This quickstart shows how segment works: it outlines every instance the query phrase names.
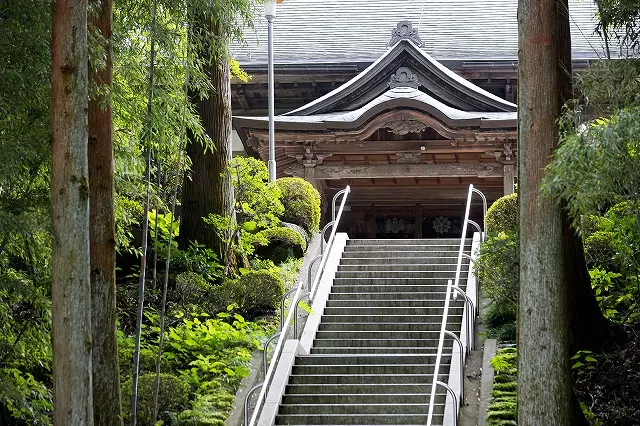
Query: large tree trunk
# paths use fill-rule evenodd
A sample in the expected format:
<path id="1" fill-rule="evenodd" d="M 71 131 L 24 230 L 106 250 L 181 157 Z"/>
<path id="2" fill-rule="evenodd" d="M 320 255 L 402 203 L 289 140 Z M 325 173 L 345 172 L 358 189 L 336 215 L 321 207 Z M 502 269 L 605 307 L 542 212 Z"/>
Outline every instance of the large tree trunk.
<path id="1" fill-rule="evenodd" d="M 569 364 L 568 327 L 568 285 L 564 273 L 566 264 L 563 252 L 563 211 L 559 203 L 541 193 L 541 183 L 545 168 L 558 142 L 558 130 L 557 123 L 566 94 L 567 80 L 571 85 L 570 56 L 567 62 L 565 44 L 569 36 L 561 22 L 568 19 L 567 0 L 520 0 L 518 13 L 519 27 L 519 131 L 520 283 L 518 326 L 518 423 L 522 425 L 569 425 L 571 421 L 571 380 Z"/>
<path id="2" fill-rule="evenodd" d="M 89 122 L 89 147 L 90 226 L 92 329 L 93 351 L 92 357 L 94 421 L 96 425 L 122 425 L 116 323 L 115 247 L 114 188 L 114 165 L 112 135 L 112 110 L 108 99 L 99 98 L 90 100 L 88 114 Z M 92 81 L 101 87 L 111 88 L 112 82 L 112 0 L 102 0 L 98 14 L 93 23 L 107 41 L 106 50 L 106 65 L 104 69 L 92 75 Z"/>
<path id="3" fill-rule="evenodd" d="M 181 248 L 187 247 L 190 241 L 196 241 L 213 249 L 222 260 L 229 261 L 226 242 L 201 220 L 210 214 L 216 214 L 231 217 L 235 222 L 233 189 L 230 180 L 228 169 L 232 154 L 230 78 L 229 59 L 225 51 L 209 61 L 207 72 L 214 90 L 208 94 L 208 98 L 201 99 L 196 93 L 190 95 L 196 106 L 206 132 L 214 145 L 214 149 L 207 149 L 192 137 L 187 147 L 187 153 L 192 160 L 191 178 L 184 178 L 180 241 Z M 223 37 L 217 25 L 208 24 L 215 37 Z"/>
<path id="4" fill-rule="evenodd" d="M 60 426 L 93 425 L 92 384 L 91 297 L 89 246 L 89 195 L 87 161 L 88 53 L 87 48 L 87 0 L 57 0 L 54 4 L 52 40 L 52 167 L 51 180 L 53 241 L 52 264 L 52 312 L 54 424 Z"/>

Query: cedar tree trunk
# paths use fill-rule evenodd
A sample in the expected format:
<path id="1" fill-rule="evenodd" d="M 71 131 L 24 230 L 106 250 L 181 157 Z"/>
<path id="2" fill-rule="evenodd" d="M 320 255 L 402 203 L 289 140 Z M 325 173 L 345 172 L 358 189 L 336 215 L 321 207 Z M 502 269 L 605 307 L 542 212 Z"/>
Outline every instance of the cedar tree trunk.
<path id="1" fill-rule="evenodd" d="M 192 137 L 187 146 L 187 153 L 192 161 L 191 178 L 184 178 L 180 242 L 182 248 L 188 247 L 189 241 L 197 241 L 214 250 L 224 262 L 229 262 L 226 243 L 213 231 L 211 226 L 205 224 L 202 219 L 210 214 L 217 214 L 230 217 L 235 221 L 233 188 L 231 184 L 228 169 L 232 154 L 231 96 L 229 60 L 227 52 L 222 52 L 210 61 L 206 71 L 214 90 L 208 94 L 208 98 L 201 99 L 195 93 L 190 96 L 196 107 L 207 135 L 212 139 L 213 149 L 207 149 Z M 214 36 L 223 38 L 218 25 L 209 24 Z"/>
<path id="2" fill-rule="evenodd" d="M 569 36 L 561 22 L 568 19 L 568 15 L 561 18 L 557 15 L 568 13 L 567 0 L 519 0 L 518 16 L 519 26 L 519 114 L 518 129 L 519 135 L 520 285 L 518 323 L 518 424 L 526 426 L 551 425 L 563 426 L 571 424 L 571 378 L 569 364 L 569 343 L 568 284 L 565 278 L 566 261 L 563 251 L 563 213 L 561 204 L 541 194 L 541 184 L 545 168 L 558 142 L 558 128 L 557 123 L 566 94 L 567 82 L 571 84 L 571 63 L 564 46 Z"/>
<path id="3" fill-rule="evenodd" d="M 87 154 L 88 62 L 87 33 L 87 0 L 57 0 L 54 4 L 52 27 L 52 166 L 51 179 L 53 243 L 52 250 L 52 312 L 54 424 L 58 426 L 93 425 L 92 384 L 91 290 L 89 248 L 89 196 Z"/>
<path id="4" fill-rule="evenodd" d="M 120 386 L 116 326 L 115 246 L 114 189 L 114 165 L 112 135 L 112 111 L 109 99 L 92 99 L 89 103 L 89 147 L 90 227 L 92 326 L 93 352 L 92 356 L 94 421 L 96 425 L 121 425 Z M 106 50 L 106 65 L 104 69 L 92 74 L 92 81 L 102 87 L 110 88 L 112 84 L 112 0 L 101 0 L 99 12 L 93 23 L 107 41 Z"/>

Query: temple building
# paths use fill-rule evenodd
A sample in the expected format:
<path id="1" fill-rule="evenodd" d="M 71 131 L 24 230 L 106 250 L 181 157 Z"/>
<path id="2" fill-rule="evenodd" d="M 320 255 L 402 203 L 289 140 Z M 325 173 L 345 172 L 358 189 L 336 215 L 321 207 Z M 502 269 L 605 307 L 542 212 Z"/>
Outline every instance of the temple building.
<path id="1" fill-rule="evenodd" d="M 327 209 L 334 194 L 349 184 L 352 189 L 341 230 L 356 238 L 415 238 L 460 236 L 459 224 L 469 183 L 484 191 L 490 203 L 504 194 L 513 193 L 516 182 L 517 86 L 517 24 L 513 0 L 436 2 L 384 1 L 335 1 L 287 0 L 279 6 L 275 37 L 275 59 L 276 102 L 275 135 L 277 176 L 300 176 L 317 188 Z M 236 138 L 245 153 L 268 160 L 268 133 L 265 39 L 260 38 L 261 28 L 256 28 L 255 37 L 265 41 L 256 45 L 248 35 L 246 45 L 234 47 L 234 53 L 243 68 L 254 77 L 248 82 L 234 81 L 232 92 Z M 601 54 L 601 41 L 593 34 L 595 6 L 589 1 L 571 1 L 574 69 L 579 70 Z M 379 25 L 404 16 L 413 20 L 398 19 L 383 29 Z M 347 11 L 351 25 L 342 27 Z M 477 215 L 482 206 L 474 205 Z"/>

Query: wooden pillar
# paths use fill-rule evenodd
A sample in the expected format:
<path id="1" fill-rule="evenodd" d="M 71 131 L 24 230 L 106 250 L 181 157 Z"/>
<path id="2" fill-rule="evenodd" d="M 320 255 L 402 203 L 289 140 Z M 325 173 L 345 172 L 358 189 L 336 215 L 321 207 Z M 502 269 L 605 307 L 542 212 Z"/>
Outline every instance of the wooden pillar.
<path id="1" fill-rule="evenodd" d="M 504 195 L 511 194 L 515 192 L 514 188 L 515 180 L 515 165 L 512 163 L 504 163 L 503 166 L 503 177 Z"/>
<path id="2" fill-rule="evenodd" d="M 305 164 L 304 167 L 304 178 L 307 182 L 311 183 L 312 186 L 317 189 L 320 194 L 322 194 L 322 189 L 320 184 L 316 178 L 316 174 L 315 173 L 316 169 L 316 165 L 314 164 Z"/>
<path id="3" fill-rule="evenodd" d="M 423 238 L 422 227 L 422 205 L 420 204 L 416 204 L 415 207 L 415 239 L 419 239 Z"/>

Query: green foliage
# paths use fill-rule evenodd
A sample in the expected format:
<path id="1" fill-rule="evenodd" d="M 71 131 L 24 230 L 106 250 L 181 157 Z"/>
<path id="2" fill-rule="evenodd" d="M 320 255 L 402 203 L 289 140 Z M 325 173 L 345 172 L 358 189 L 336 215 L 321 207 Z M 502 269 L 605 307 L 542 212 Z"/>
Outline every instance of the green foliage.
<path id="1" fill-rule="evenodd" d="M 224 426 L 226 418 L 233 407 L 235 396 L 224 389 L 221 389 L 214 394 L 210 394 L 198 396 L 193 405 L 192 409 L 184 411 L 179 415 L 177 424 L 188 426 Z"/>
<path id="2" fill-rule="evenodd" d="M 253 351 L 259 348 L 258 336 L 260 331 L 256 325 L 245 321 L 243 317 L 238 314 L 232 314 L 223 311 L 214 318 L 202 317 L 184 318 L 178 326 L 169 329 L 166 342 L 167 346 L 164 356 L 180 373 L 191 386 L 195 393 L 203 395 L 216 391 L 221 385 L 234 390 L 239 384 L 241 379 L 249 374 L 248 364 L 251 358 Z"/>
<path id="3" fill-rule="evenodd" d="M 614 237 L 612 233 L 608 231 L 597 231 L 586 237 L 583 241 L 587 265 L 592 266 L 602 267 L 607 269 L 612 267 L 613 260 L 616 255 L 616 249 L 613 240 Z"/>
<path id="4" fill-rule="evenodd" d="M 547 194 L 566 201 L 568 210 L 574 225 L 578 230 L 581 224 L 580 218 L 585 215 L 601 214 L 614 203 L 628 202 L 634 215 L 640 215 L 640 194 L 637 190 L 637 184 L 640 180 L 640 167 L 637 168 L 640 149 L 640 139 L 634 136 L 640 133 L 640 107 L 633 107 L 621 111 L 610 119 L 599 119 L 591 123 L 579 132 L 573 130 L 571 117 L 566 118 L 565 127 L 572 126 L 562 131 L 562 143 L 555 153 L 552 162 L 548 167 L 544 182 L 544 189 Z"/>
<path id="5" fill-rule="evenodd" d="M 640 59 L 623 59 L 611 61 L 594 61 L 584 72 L 580 74 L 579 81 L 586 103 L 599 114 L 608 115 L 618 110 L 640 103 L 640 82 L 637 77 L 640 73 Z"/>
<path id="6" fill-rule="evenodd" d="M 185 252 L 177 249 L 172 249 L 172 265 L 174 270 L 189 272 L 196 274 L 203 278 L 210 283 L 214 283 L 219 282 L 223 275 L 224 266 L 220 262 L 219 258 L 214 251 L 201 244 L 196 241 L 190 243 L 189 247 Z"/>
<path id="7" fill-rule="evenodd" d="M 164 373 L 160 375 L 160 381 L 158 401 L 158 412 L 161 420 L 168 422 L 180 412 L 188 405 L 189 387 L 183 378 L 170 374 Z M 138 399 L 137 424 L 145 426 L 154 426 L 153 415 L 154 391 L 156 377 L 156 373 L 148 373 L 139 375 L 138 392 Z M 132 381 L 130 378 L 122 386 L 123 413 L 124 421 L 129 422 L 131 414 L 131 403 Z"/>
<path id="8" fill-rule="evenodd" d="M 586 350 L 581 350 L 576 353 L 571 359 L 572 366 L 571 367 L 572 371 L 578 375 L 582 375 L 589 371 L 595 370 L 597 366 L 598 361 L 595 354 L 593 352 Z"/>
<path id="9" fill-rule="evenodd" d="M 50 272 L 51 264 L 50 211 L 50 74 L 51 4 L 50 0 L 7 0 L 0 2 L 0 19 L 2 30 L 0 43 L 0 182 L 0 424 L 23 424 L 46 425 L 51 423 L 50 414 L 52 405 L 50 368 L 51 364 Z"/>
<path id="10" fill-rule="evenodd" d="M 284 212 L 281 219 L 286 222 L 290 222 L 302 227 L 310 234 L 318 230 L 320 222 L 320 196 L 317 190 L 311 184 L 300 178 L 293 177 L 278 179 L 276 182 L 281 191 L 282 196 L 281 201 L 284 207 Z"/>
<path id="11" fill-rule="evenodd" d="M 597 28 L 601 34 L 618 41 L 620 45 L 620 57 L 632 56 L 640 50 L 640 4 L 635 0 L 597 0 L 598 10 L 599 24 Z"/>
<path id="12" fill-rule="evenodd" d="M 254 229 L 266 228 L 275 225 L 279 222 L 278 217 L 285 211 L 280 200 L 280 188 L 276 185 L 269 183 L 269 175 L 266 165 L 263 161 L 250 157 L 235 157 L 230 164 L 231 179 L 235 192 L 236 212 L 238 224 L 244 224 L 243 229 L 250 232 Z"/>
<path id="13" fill-rule="evenodd" d="M 284 262 L 288 259 L 299 259 L 303 257 L 306 247 L 306 243 L 303 237 L 297 232 L 292 229 L 283 227 L 270 228 L 260 232 L 260 239 L 258 244 L 260 247 L 256 250 L 256 254 L 260 257 L 269 259 L 276 263 Z"/>
<path id="14" fill-rule="evenodd" d="M 245 270 L 239 278 L 226 280 L 215 292 L 215 300 L 224 305 L 236 305 L 239 312 L 251 319 L 266 312 L 272 312 L 279 307 L 280 301 L 284 293 L 284 282 L 279 274 L 277 269 L 266 269 L 264 270 Z"/>
<path id="15" fill-rule="evenodd" d="M 486 232 L 488 236 L 493 236 L 503 232 L 510 233 L 517 232 L 518 224 L 518 196 L 516 192 L 502 197 L 495 201 L 490 207 L 487 212 L 485 223 L 486 223 Z"/>
<path id="16" fill-rule="evenodd" d="M 517 348 L 509 347 L 498 349 L 496 356 L 491 359 L 490 364 L 495 371 L 491 402 L 488 409 L 487 420 L 488 425 L 495 426 L 509 424 L 514 424 L 517 420 Z"/>
<path id="17" fill-rule="evenodd" d="M 516 332 L 515 324 L 518 305 L 519 277 L 519 251 L 518 234 L 514 232 L 502 232 L 490 237 L 482 244 L 479 257 L 473 265 L 484 295 L 492 301 L 485 312 L 484 316 L 488 326 L 488 334 L 504 341 L 514 341 Z"/>

